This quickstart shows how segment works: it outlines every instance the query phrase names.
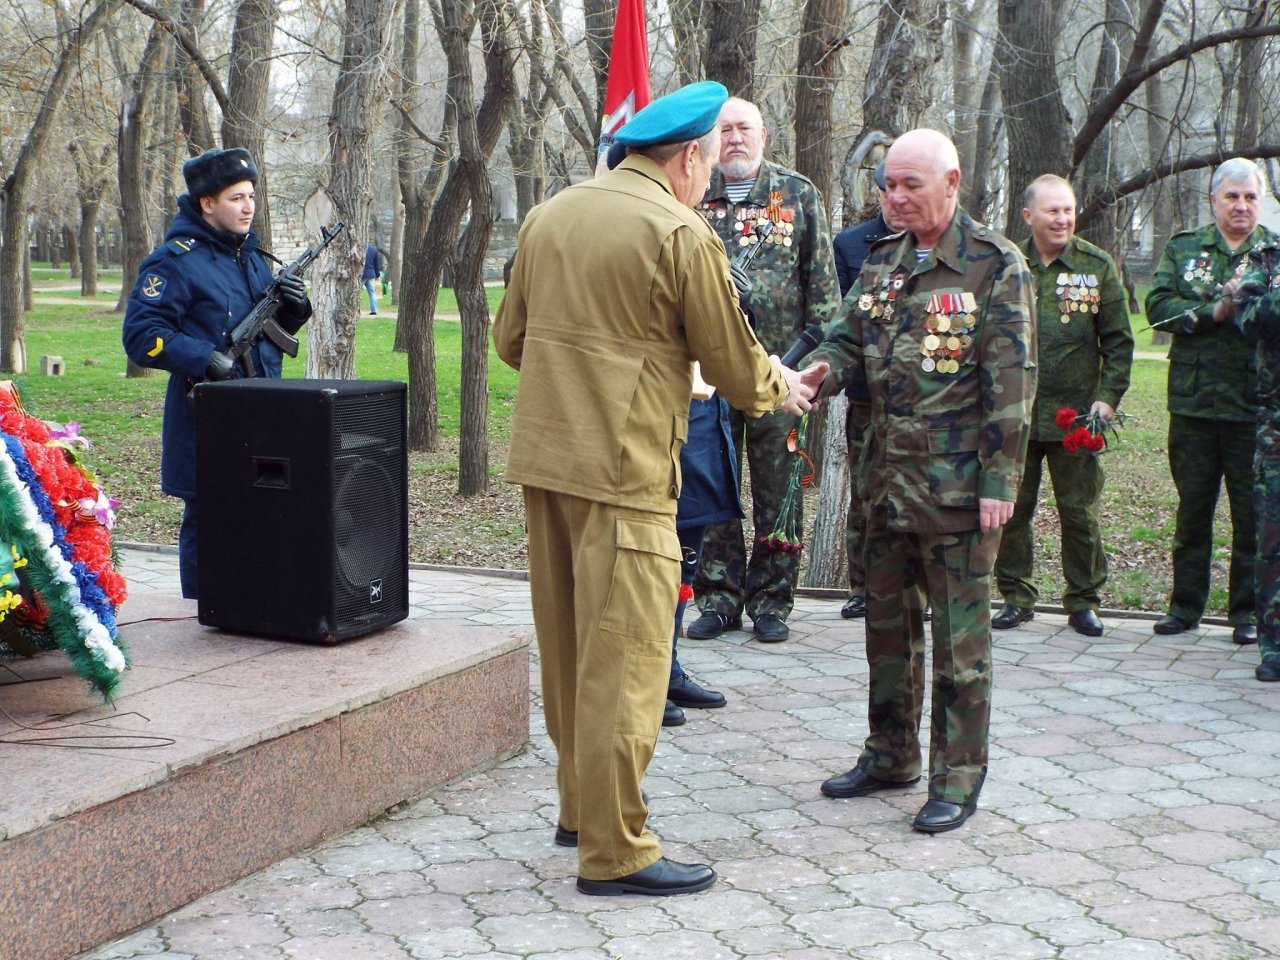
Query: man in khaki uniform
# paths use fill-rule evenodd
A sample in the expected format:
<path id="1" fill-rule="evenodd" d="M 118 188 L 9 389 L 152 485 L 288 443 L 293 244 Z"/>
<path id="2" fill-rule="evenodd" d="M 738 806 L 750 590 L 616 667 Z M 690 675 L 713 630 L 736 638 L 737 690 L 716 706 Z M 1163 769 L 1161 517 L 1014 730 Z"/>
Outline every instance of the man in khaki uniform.
<path id="1" fill-rule="evenodd" d="M 522 227 L 508 291 L 494 322 L 494 341 L 501 359 L 521 371 L 505 479 L 523 485 L 528 527 L 530 581 L 548 731 L 557 748 L 560 819 L 556 842 L 579 847 L 578 890 L 593 895 L 686 893 L 707 888 L 716 878 L 708 865 L 670 862 L 645 826 L 648 811 L 639 786 L 654 750 L 665 703 L 671 657 L 671 631 L 680 580 L 680 555 L 674 520 L 680 486 L 679 455 L 686 434 L 693 361 L 733 405 L 758 417 L 780 406 L 798 414 L 805 409 L 826 368 L 817 364 L 804 378 L 769 361 L 739 309 L 723 244 L 693 208 L 703 195 L 719 150 L 715 118 L 728 93 L 717 83 L 699 83 L 657 100 L 626 124 L 615 139 L 631 152 L 614 170 L 564 191 L 530 213 Z"/>

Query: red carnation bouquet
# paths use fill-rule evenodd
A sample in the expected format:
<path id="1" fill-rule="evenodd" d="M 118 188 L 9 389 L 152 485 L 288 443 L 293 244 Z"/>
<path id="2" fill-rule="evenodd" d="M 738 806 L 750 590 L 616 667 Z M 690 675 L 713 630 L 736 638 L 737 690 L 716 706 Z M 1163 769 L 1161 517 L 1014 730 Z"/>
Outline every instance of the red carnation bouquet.
<path id="1" fill-rule="evenodd" d="M 1056 425 L 1064 431 L 1063 446 L 1069 453 L 1082 453 L 1088 456 L 1095 456 L 1106 451 L 1108 447 L 1108 434 L 1118 444 L 1119 438 L 1117 427 L 1125 422 L 1126 415 L 1117 410 L 1112 419 L 1107 419 L 1094 411 L 1081 414 L 1071 408 L 1062 408 L 1057 411 L 1055 418 Z"/>

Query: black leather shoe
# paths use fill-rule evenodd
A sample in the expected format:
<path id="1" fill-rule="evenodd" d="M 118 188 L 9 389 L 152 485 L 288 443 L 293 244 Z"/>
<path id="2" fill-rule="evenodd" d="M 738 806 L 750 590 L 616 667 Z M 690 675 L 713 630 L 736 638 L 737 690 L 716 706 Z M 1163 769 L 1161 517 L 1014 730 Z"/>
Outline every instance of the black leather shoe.
<path id="1" fill-rule="evenodd" d="M 882 791 L 906 789 L 919 782 L 920 777 L 905 781 L 885 781 L 868 773 L 859 765 L 846 773 L 828 779 L 821 786 L 821 793 L 829 797 L 840 798 L 847 798 L 863 796 Z"/>
<path id="2" fill-rule="evenodd" d="M 976 810 L 976 798 L 967 803 L 959 804 L 931 798 L 917 814 L 912 825 L 915 830 L 928 833 L 944 832 L 961 827 Z"/>
<path id="3" fill-rule="evenodd" d="M 559 846 L 566 847 L 577 847 L 578 843 L 578 832 L 568 830 L 561 825 L 557 824 L 554 837 L 554 843 Z"/>
<path id="4" fill-rule="evenodd" d="M 1006 603 L 991 620 L 991 626 L 996 629 L 1009 629 L 1017 626 L 1034 618 L 1034 609 Z"/>
<path id="5" fill-rule="evenodd" d="M 690 638 L 699 639 L 714 639 L 727 630 L 736 630 L 742 628 L 742 620 L 740 616 L 731 618 L 713 611 L 707 611 L 686 628 L 685 635 Z"/>
<path id="6" fill-rule="evenodd" d="M 663 857 L 646 868 L 616 879 L 604 881 L 586 879 L 581 877 L 577 878 L 577 889 L 582 893 L 593 896 L 616 896 L 628 894 L 663 896 L 691 893 L 706 889 L 713 885 L 717 877 L 713 869 L 704 864 L 688 864 L 676 862 Z"/>
<path id="7" fill-rule="evenodd" d="M 842 618 L 847 619 L 863 618 L 866 614 L 866 599 L 862 596 L 853 596 L 845 602 L 841 609 L 840 614 Z"/>
<path id="8" fill-rule="evenodd" d="M 1095 612 L 1091 609 L 1086 608 L 1071 613 L 1068 617 L 1068 623 L 1080 634 L 1092 637 L 1097 637 L 1103 634 L 1103 624 Z"/>
<path id="9" fill-rule="evenodd" d="M 1255 674 L 1256 679 L 1263 682 L 1275 682 L 1280 681 L 1280 658 L 1273 657 L 1262 661 L 1256 669 Z"/>
<path id="10" fill-rule="evenodd" d="M 1162 635 L 1175 635 L 1197 626 L 1195 622 L 1189 622 L 1175 615 L 1168 614 L 1155 621 L 1152 628 L 1154 633 Z"/>
<path id="11" fill-rule="evenodd" d="M 686 724 L 686 718 L 682 709 L 677 705 L 668 699 L 665 704 L 662 722 L 662 727 L 674 727 Z"/>
<path id="12" fill-rule="evenodd" d="M 1242 624 L 1235 626 L 1232 635 L 1232 641 L 1238 645 L 1248 645 L 1256 643 L 1258 638 L 1256 626 L 1251 624 Z"/>
<path id="13" fill-rule="evenodd" d="M 753 630 L 759 642 L 768 643 L 780 642 L 787 639 L 789 635 L 789 628 L 782 618 L 774 614 L 763 614 L 754 620 Z"/>
<path id="14" fill-rule="evenodd" d="M 686 674 L 682 674 L 677 682 L 669 682 L 667 697 L 669 703 L 683 708 L 711 709 L 723 707 L 726 703 L 726 698 L 722 693 L 705 689 L 695 682 Z"/>

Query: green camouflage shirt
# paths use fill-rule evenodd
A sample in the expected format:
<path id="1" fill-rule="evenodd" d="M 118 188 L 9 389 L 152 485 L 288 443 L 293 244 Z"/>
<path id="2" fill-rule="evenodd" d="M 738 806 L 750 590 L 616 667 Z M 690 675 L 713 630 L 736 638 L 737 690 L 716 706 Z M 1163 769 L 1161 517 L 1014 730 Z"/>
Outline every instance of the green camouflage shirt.
<path id="1" fill-rule="evenodd" d="M 746 270 L 753 280 L 753 289 L 746 302 L 754 318 L 755 334 L 768 353 L 782 354 L 793 345 L 799 333 L 809 325 L 826 323 L 835 315 L 841 300 L 825 208 L 816 188 L 806 177 L 765 160 L 749 195 L 738 205 L 728 200 L 724 179 L 718 169 L 714 174 L 699 209 L 722 240 L 731 259 L 743 257 L 748 249 L 763 245 Z"/>
<path id="2" fill-rule="evenodd" d="M 1015 501 L 1026 452 L 1036 379 L 1036 350 L 1032 278 L 1023 255 L 1011 242 L 959 210 L 932 252 L 917 263 L 915 237 L 908 232 L 875 243 L 826 338 L 809 359 L 831 361 L 834 369 L 823 390 L 840 383 L 840 367 L 852 364 L 860 371 L 871 399 L 871 424 L 858 485 L 871 506 L 887 505 L 890 530 L 920 532 L 955 532 L 979 528 L 979 498 Z"/>
<path id="3" fill-rule="evenodd" d="M 1037 357 L 1039 373 L 1033 417 L 1032 439 L 1048 443 L 1062 438 L 1064 432 L 1055 424 L 1056 411 L 1067 406 L 1082 414 L 1098 399 L 1116 409 L 1129 386 L 1134 343 L 1125 295 L 1114 261 L 1104 250 L 1074 235 L 1052 263 L 1044 265 L 1030 238 L 1019 246 L 1029 263 L 1034 280 L 1037 308 Z"/>
<path id="4" fill-rule="evenodd" d="M 1280 237 L 1260 225 L 1240 247 L 1231 252 L 1214 223 L 1173 235 L 1162 254 L 1145 304 L 1148 321 L 1173 333 L 1169 354 L 1168 409 L 1173 414 L 1232 422 L 1254 422 L 1258 407 L 1254 362 L 1257 336 L 1243 332 L 1233 323 L 1216 324 L 1211 317 L 1220 286 L 1233 278 L 1274 263 L 1280 252 Z"/>
<path id="5" fill-rule="evenodd" d="M 1251 271 L 1245 278 L 1262 284 L 1268 289 L 1266 294 L 1250 300 L 1241 306 L 1236 315 L 1236 325 L 1246 336 L 1257 337 L 1256 372 L 1260 422 L 1265 418 L 1274 424 L 1280 425 L 1280 258 L 1275 258 L 1270 266 Z"/>

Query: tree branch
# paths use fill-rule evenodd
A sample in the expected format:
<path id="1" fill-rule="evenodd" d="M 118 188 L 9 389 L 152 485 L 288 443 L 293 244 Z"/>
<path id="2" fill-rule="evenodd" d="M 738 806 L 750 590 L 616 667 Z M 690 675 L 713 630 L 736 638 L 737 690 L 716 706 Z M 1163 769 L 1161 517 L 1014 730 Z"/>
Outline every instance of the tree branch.
<path id="1" fill-rule="evenodd" d="M 1083 207 L 1077 218 L 1078 225 L 1085 225 L 1106 206 L 1115 203 L 1123 197 L 1139 191 L 1165 178 L 1194 170 L 1215 167 L 1225 161 L 1234 157 L 1269 159 L 1280 157 L 1280 144 L 1259 144 L 1251 146 L 1224 149 L 1175 160 L 1165 161 L 1153 169 L 1145 170 L 1117 184 L 1104 188 Z"/>
<path id="2" fill-rule="evenodd" d="M 197 42 L 190 32 L 167 15 L 145 0 L 123 0 L 161 25 L 197 66 L 224 115 L 230 115 L 232 108 L 228 95 L 218 75 L 200 51 Z"/>
<path id="3" fill-rule="evenodd" d="M 1165 69 L 1203 50 L 1239 40 L 1280 35 L 1280 22 L 1250 27 L 1235 28 L 1205 35 L 1181 45 L 1168 53 L 1145 64 L 1133 62 L 1108 95 L 1100 101 L 1087 117 L 1075 139 L 1072 150 L 1072 174 L 1077 170 L 1099 135 L 1130 95 L 1146 80 Z M 1134 60 L 1139 50 L 1136 42 Z"/>

